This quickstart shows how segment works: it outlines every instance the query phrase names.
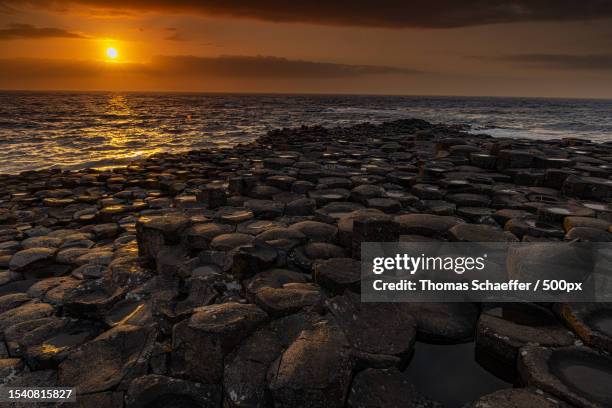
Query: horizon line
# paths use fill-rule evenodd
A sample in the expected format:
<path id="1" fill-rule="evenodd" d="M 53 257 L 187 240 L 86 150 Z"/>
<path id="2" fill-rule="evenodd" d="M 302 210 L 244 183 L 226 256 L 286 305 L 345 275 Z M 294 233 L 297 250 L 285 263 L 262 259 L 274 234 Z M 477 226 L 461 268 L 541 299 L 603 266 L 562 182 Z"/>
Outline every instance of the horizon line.
<path id="1" fill-rule="evenodd" d="M 373 96 L 384 97 L 429 97 L 452 98 L 491 98 L 524 99 L 549 99 L 572 100 L 587 100 L 612 101 L 612 96 L 608 97 L 563 96 L 532 96 L 510 95 L 482 95 L 474 94 L 470 95 L 434 94 L 396 94 L 374 93 L 332 92 L 328 93 L 318 92 L 276 92 L 272 91 L 268 92 L 236 91 L 193 91 L 171 90 L 107 90 L 103 89 L 85 90 L 57 89 L 4 89 L 0 88 L 0 92 L 5 93 L 13 92 L 36 93 L 131 93 L 135 94 L 139 93 L 160 94 L 198 94 L 221 95 L 267 95 L 290 96 L 360 96 L 369 97 Z"/>

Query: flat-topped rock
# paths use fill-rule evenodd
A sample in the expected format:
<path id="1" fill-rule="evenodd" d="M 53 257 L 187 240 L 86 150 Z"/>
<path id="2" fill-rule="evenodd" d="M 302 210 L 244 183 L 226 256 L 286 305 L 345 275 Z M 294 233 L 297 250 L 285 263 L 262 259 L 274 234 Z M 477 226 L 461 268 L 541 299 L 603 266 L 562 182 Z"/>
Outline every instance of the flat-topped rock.
<path id="1" fill-rule="evenodd" d="M 461 219 L 449 216 L 442 216 L 427 214 L 409 214 L 405 215 L 395 216 L 394 221 L 399 224 L 400 232 L 403 234 L 414 234 L 428 236 L 442 235 L 448 232 L 453 226 L 463 223 Z"/>
<path id="2" fill-rule="evenodd" d="M 495 226 L 485 225 L 469 224 L 458 224 L 449 229 L 448 233 L 451 240 L 462 242 L 519 242 L 518 238 L 511 233 Z"/>

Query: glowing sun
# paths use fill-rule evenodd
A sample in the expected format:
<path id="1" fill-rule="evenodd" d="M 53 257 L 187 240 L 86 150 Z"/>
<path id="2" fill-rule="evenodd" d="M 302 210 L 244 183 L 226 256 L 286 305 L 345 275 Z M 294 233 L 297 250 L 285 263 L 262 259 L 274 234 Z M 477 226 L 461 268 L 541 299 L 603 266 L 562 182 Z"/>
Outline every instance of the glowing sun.
<path id="1" fill-rule="evenodd" d="M 112 47 L 110 47 L 106 49 L 106 54 L 109 59 L 113 60 L 117 59 L 118 55 L 119 55 L 117 49 Z"/>

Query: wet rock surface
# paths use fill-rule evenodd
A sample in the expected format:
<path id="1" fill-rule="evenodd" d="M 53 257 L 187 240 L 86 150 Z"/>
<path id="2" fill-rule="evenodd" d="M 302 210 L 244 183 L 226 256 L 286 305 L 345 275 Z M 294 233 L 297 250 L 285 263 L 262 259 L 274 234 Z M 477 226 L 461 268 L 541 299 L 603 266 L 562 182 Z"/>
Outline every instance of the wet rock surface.
<path id="1" fill-rule="evenodd" d="M 579 406 L 610 406 L 609 387 L 600 386 L 600 378 L 609 382 L 609 354 L 611 350 L 610 305 L 526 305 L 526 310 L 465 303 L 411 304 L 365 304 L 360 302 L 360 243 L 369 241 L 460 242 L 610 241 L 612 234 L 612 183 L 609 173 L 612 145 L 581 142 L 496 139 L 418 120 L 404 120 L 383 124 L 328 129 L 317 127 L 277 130 L 232 150 L 212 149 L 151 156 L 114 169 L 50 170 L 0 176 L 0 367 L 5 382 L 18 385 L 74 386 L 83 407 L 371 407 L 506 406 L 547 406 L 536 386 L 563 403 Z M 518 379 L 526 388 L 493 392 L 510 386 L 503 380 Z M 554 255 L 534 252 L 531 258 L 543 263 Z M 446 392 L 432 396 L 439 380 Z M 478 357 L 481 352 L 494 361 L 493 366 Z M 510 377 L 497 369 L 510 366 Z M 516 253 L 516 266 L 526 255 Z M 448 381 L 461 378 L 456 388 Z M 428 362 L 438 361 L 441 371 Z"/>

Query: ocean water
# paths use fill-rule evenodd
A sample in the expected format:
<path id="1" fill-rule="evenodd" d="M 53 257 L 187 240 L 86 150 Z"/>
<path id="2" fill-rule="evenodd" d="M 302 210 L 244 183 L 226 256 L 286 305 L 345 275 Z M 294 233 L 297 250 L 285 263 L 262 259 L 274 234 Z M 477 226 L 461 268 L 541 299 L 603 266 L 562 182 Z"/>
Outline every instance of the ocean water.
<path id="1" fill-rule="evenodd" d="M 103 167 L 123 164 L 135 158 L 163 151 L 175 151 L 214 146 L 227 147 L 250 140 L 274 128 L 307 125 L 342 126 L 367 121 L 374 123 L 404 118 L 420 118 L 436 123 L 469 125 L 469 131 L 504 137 L 523 137 L 537 139 L 576 137 L 600 142 L 612 140 L 612 100 L 582 100 L 525 98 L 356 96 L 294 95 L 241 95 L 225 94 L 26 92 L 0 92 L 0 173 L 17 173 L 21 171 L 58 167 L 73 169 L 90 166 Z"/>

